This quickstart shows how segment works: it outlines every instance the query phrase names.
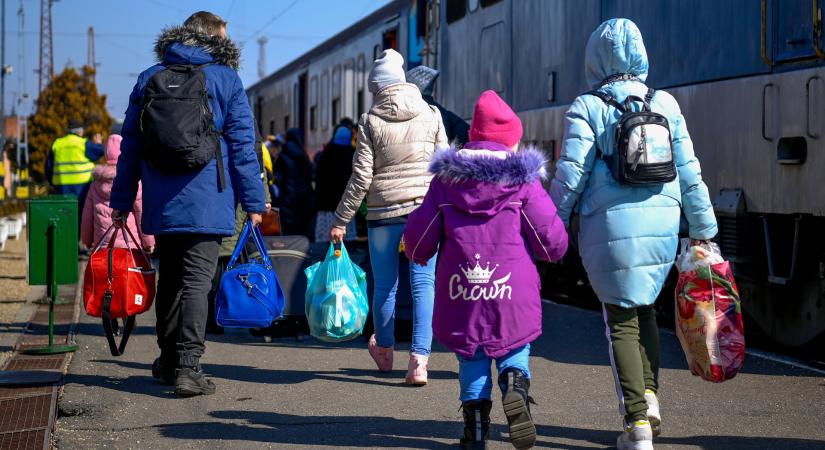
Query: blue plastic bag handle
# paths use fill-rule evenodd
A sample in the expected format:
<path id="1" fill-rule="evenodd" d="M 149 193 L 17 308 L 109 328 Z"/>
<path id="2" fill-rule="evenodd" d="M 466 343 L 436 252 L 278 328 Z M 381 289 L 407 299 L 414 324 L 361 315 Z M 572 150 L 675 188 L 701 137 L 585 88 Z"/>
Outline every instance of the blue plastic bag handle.
<path id="1" fill-rule="evenodd" d="M 259 228 L 252 225 L 251 220 L 248 219 L 244 226 L 230 260 L 227 266 L 227 270 L 234 268 L 238 258 L 251 234 L 256 247 L 261 256 L 261 259 L 267 269 L 272 269 L 272 264 L 267 251 Z"/>

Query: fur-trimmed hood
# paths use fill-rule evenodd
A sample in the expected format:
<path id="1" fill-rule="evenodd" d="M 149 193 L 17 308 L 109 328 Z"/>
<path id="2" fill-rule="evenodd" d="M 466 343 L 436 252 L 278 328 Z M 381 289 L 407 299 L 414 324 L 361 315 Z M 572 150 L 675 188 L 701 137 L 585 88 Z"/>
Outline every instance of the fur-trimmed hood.
<path id="1" fill-rule="evenodd" d="M 212 62 L 229 67 L 237 71 L 240 66 L 240 50 L 230 39 L 217 36 L 209 36 L 183 26 L 176 26 L 163 29 L 155 43 L 154 51 L 159 62 L 202 64 Z M 172 52 L 176 53 L 170 56 Z"/>
<path id="2" fill-rule="evenodd" d="M 495 143 L 487 142 L 467 143 L 463 149 L 459 150 L 453 148 L 437 151 L 432 160 L 429 171 L 444 181 L 455 183 L 473 180 L 475 181 L 495 183 L 510 186 L 515 185 L 528 184 L 538 180 L 547 178 L 546 166 L 547 161 L 544 155 L 534 147 L 529 147 L 517 152 L 512 152 Z"/>

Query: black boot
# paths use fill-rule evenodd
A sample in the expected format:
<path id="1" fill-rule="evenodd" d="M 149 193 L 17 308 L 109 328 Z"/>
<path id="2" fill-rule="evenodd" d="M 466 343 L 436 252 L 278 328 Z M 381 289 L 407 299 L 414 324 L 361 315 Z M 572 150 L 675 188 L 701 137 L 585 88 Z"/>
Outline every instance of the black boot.
<path id="1" fill-rule="evenodd" d="M 464 449 L 482 450 L 487 449 L 486 442 L 489 434 L 490 424 L 490 412 L 492 408 L 492 402 L 489 400 L 476 400 L 464 402 L 462 406 L 465 425 L 464 428 L 464 435 L 460 441 L 460 445 Z"/>
<path id="2" fill-rule="evenodd" d="M 205 374 L 197 367 L 185 367 L 176 370 L 175 389 L 176 395 L 180 397 L 190 397 L 200 395 L 210 395 L 214 394 L 216 390 L 216 386 L 211 380 L 207 379 Z"/>
<path id="3" fill-rule="evenodd" d="M 503 394 L 502 401 L 506 418 L 508 422 L 511 442 L 515 448 L 520 450 L 532 448 L 536 440 L 536 429 L 532 420 L 529 403 L 533 401 L 529 396 L 530 381 L 520 369 L 509 368 L 503 371 L 499 377 L 499 384 Z"/>

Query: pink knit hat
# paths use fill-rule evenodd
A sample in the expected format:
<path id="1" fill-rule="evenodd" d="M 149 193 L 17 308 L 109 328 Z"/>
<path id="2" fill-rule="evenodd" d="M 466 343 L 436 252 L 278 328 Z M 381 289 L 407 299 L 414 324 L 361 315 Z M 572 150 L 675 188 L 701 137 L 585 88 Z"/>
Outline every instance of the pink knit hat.
<path id="1" fill-rule="evenodd" d="M 117 134 L 113 134 L 109 136 L 107 141 L 105 151 L 105 155 L 107 163 L 112 164 L 116 164 L 121 153 L 120 145 L 121 147 L 122 136 Z"/>
<path id="2" fill-rule="evenodd" d="M 521 121 L 508 105 L 491 89 L 481 94 L 475 106 L 468 138 L 472 141 L 491 141 L 512 147 L 519 143 L 523 134 L 523 129 Z"/>

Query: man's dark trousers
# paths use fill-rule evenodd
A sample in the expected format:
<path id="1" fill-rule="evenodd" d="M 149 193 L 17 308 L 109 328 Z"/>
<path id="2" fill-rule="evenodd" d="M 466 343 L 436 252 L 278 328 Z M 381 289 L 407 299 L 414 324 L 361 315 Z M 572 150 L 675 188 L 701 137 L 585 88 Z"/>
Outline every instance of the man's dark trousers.
<path id="1" fill-rule="evenodd" d="M 155 307 L 157 318 L 157 335 L 162 359 L 168 363 L 175 364 L 179 367 L 199 368 L 199 360 L 204 352 L 205 331 L 208 314 L 208 295 L 212 285 L 212 279 L 215 273 L 222 236 L 207 234 L 168 234 L 156 236 L 156 243 L 159 256 L 159 283 Z"/>

